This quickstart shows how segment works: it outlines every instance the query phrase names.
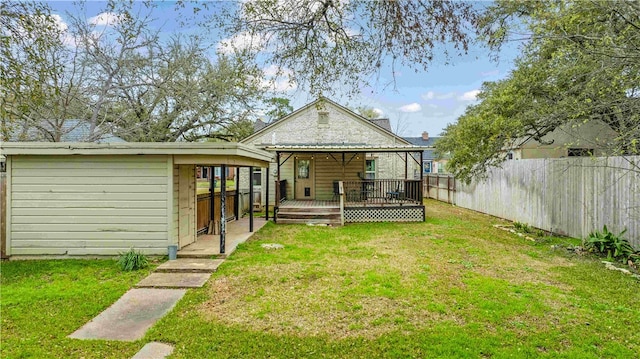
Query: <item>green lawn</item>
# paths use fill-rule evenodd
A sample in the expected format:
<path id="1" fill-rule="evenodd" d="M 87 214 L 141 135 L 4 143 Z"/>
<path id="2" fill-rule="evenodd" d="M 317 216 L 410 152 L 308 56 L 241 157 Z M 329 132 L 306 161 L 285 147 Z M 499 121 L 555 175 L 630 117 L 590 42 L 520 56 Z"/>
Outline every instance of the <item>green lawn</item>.
<path id="1" fill-rule="evenodd" d="M 150 272 L 150 269 L 134 272 L 124 273 L 119 270 L 115 260 L 59 260 L 37 261 L 25 261 L 1 262 L 0 267 L 0 314 L 1 318 L 0 337 L 0 358 L 108 358 L 124 358 L 133 356 L 145 343 L 132 343 L 109 341 L 89 341 L 65 338 L 70 334 L 90 320 L 114 302 L 136 283 Z"/>
<path id="2" fill-rule="evenodd" d="M 579 243 L 574 239 L 549 237 L 533 242 L 493 227 L 502 220 L 428 200 L 427 222 L 408 224 L 361 224 L 335 228 L 268 224 L 248 242 L 240 246 L 203 289 L 190 290 L 173 312 L 160 321 L 141 341 L 135 343 L 83 342 L 64 338 L 126 290 L 126 283 L 134 284 L 131 274 L 118 274 L 108 266 L 91 260 L 87 270 L 76 261 L 44 270 L 28 267 L 5 270 L 22 264 L 2 263 L 2 357 L 63 353 L 76 357 L 129 357 L 149 340 L 175 343 L 174 358 L 296 357 L 438 357 L 501 358 L 506 357 L 631 358 L 640 353 L 640 280 L 604 269 L 598 259 L 577 256 L 564 249 L 553 249 L 551 245 Z M 283 243 L 285 250 L 264 250 L 261 243 Z M 18 308 L 36 308 L 46 314 L 41 316 Z M 57 262 L 38 262 L 47 267 Z"/>

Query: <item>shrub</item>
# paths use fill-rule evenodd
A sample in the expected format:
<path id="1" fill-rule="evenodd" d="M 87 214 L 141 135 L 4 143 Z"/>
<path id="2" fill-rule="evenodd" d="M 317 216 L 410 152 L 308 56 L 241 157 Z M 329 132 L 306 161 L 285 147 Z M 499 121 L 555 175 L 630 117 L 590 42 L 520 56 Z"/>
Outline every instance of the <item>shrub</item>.
<path id="1" fill-rule="evenodd" d="M 147 258 L 143 253 L 130 248 L 128 252 L 121 253 L 118 260 L 118 264 L 123 271 L 132 271 L 142 269 L 148 266 L 149 262 Z"/>
<path id="2" fill-rule="evenodd" d="M 583 245 L 588 251 L 597 252 L 602 254 L 606 254 L 608 259 L 613 259 L 620 260 L 626 264 L 629 260 L 633 261 L 638 258 L 636 252 L 627 239 L 623 238 L 626 229 L 617 235 L 609 231 L 605 225 L 602 231 L 597 231 L 591 232 L 587 238 L 583 240 Z"/>

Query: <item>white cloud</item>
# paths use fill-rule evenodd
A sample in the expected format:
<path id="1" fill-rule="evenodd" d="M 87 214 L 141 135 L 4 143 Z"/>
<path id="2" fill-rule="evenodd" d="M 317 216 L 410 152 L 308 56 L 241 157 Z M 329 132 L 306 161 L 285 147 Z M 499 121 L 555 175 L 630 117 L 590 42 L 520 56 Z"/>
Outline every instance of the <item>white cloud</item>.
<path id="1" fill-rule="evenodd" d="M 384 113 L 382 109 L 377 108 L 373 108 L 373 110 L 377 115 L 378 118 L 381 118 L 382 117 Z"/>
<path id="2" fill-rule="evenodd" d="M 433 91 L 428 91 L 428 92 L 422 95 L 421 98 L 427 101 L 432 100 L 442 100 L 454 98 L 456 94 L 455 92 L 442 93 L 438 93 Z"/>
<path id="3" fill-rule="evenodd" d="M 408 113 L 412 113 L 421 111 L 422 109 L 421 105 L 417 103 L 410 103 L 412 104 L 405 105 L 398 108 L 399 111 Z"/>
<path id="4" fill-rule="evenodd" d="M 117 24 L 123 20 L 123 15 L 110 12 L 105 12 L 97 15 L 88 19 L 88 23 L 92 25 L 101 26 L 112 26 Z"/>
<path id="5" fill-rule="evenodd" d="M 272 91 L 279 92 L 286 92 L 294 90 L 298 87 L 294 80 L 293 82 L 292 75 L 292 70 L 285 68 L 280 68 L 274 65 L 271 65 L 266 67 L 262 70 L 264 75 L 261 85 Z"/>
<path id="6" fill-rule="evenodd" d="M 230 38 L 227 38 L 220 41 L 217 46 L 217 52 L 224 54 L 232 54 L 237 51 L 250 50 L 256 51 L 263 50 L 266 44 L 266 40 L 264 36 L 256 34 L 252 35 L 252 34 L 246 32 L 242 32 Z"/>
<path id="7" fill-rule="evenodd" d="M 475 101 L 477 100 L 477 96 L 480 92 L 480 90 L 476 89 L 477 90 L 473 90 L 463 93 L 463 95 L 457 98 L 461 101 Z"/>

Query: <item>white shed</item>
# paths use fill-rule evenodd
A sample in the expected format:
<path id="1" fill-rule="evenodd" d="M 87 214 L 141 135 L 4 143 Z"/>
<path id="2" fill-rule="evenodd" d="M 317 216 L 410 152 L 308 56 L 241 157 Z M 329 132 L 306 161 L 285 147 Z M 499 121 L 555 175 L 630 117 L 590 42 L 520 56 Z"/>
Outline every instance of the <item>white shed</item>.
<path id="1" fill-rule="evenodd" d="M 196 241 L 196 188 L 195 171 L 196 165 L 209 166 L 268 167 L 272 154 L 248 145 L 229 143 L 5 143 L 0 144 L 0 154 L 6 156 L 6 214 L 6 255 L 11 256 L 51 255 L 58 256 L 91 255 L 115 255 L 132 247 L 140 250 L 147 254 L 166 255 L 170 245 L 176 245 L 180 248 Z"/>

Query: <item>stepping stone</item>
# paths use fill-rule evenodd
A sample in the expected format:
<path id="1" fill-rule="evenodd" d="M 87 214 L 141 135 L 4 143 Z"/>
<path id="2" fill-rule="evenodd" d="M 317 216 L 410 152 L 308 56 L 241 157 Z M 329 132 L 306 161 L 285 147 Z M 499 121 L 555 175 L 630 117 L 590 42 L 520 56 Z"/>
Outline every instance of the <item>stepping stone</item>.
<path id="1" fill-rule="evenodd" d="M 204 285 L 211 275 L 211 273 L 152 273 L 147 277 L 140 281 L 136 286 L 138 288 L 198 288 Z"/>
<path id="2" fill-rule="evenodd" d="M 209 259 L 187 258 L 181 258 L 179 259 L 167 261 L 156 268 L 155 272 L 179 272 L 183 273 L 187 272 L 198 273 L 211 273 L 216 271 L 218 267 L 223 261 L 222 259 L 214 259 L 216 260 Z"/>
<path id="3" fill-rule="evenodd" d="M 165 358 L 171 354 L 174 350 L 173 346 L 164 343 L 156 342 L 150 342 L 145 345 L 132 359 L 161 359 Z"/>
<path id="4" fill-rule="evenodd" d="M 92 320 L 73 333 L 68 337 L 79 339 L 95 339 L 129 341 L 134 341 L 142 338 L 150 327 L 158 320 L 168 313 L 186 293 L 186 289 L 148 289 L 132 289 L 127 292 L 116 302 Z"/>

